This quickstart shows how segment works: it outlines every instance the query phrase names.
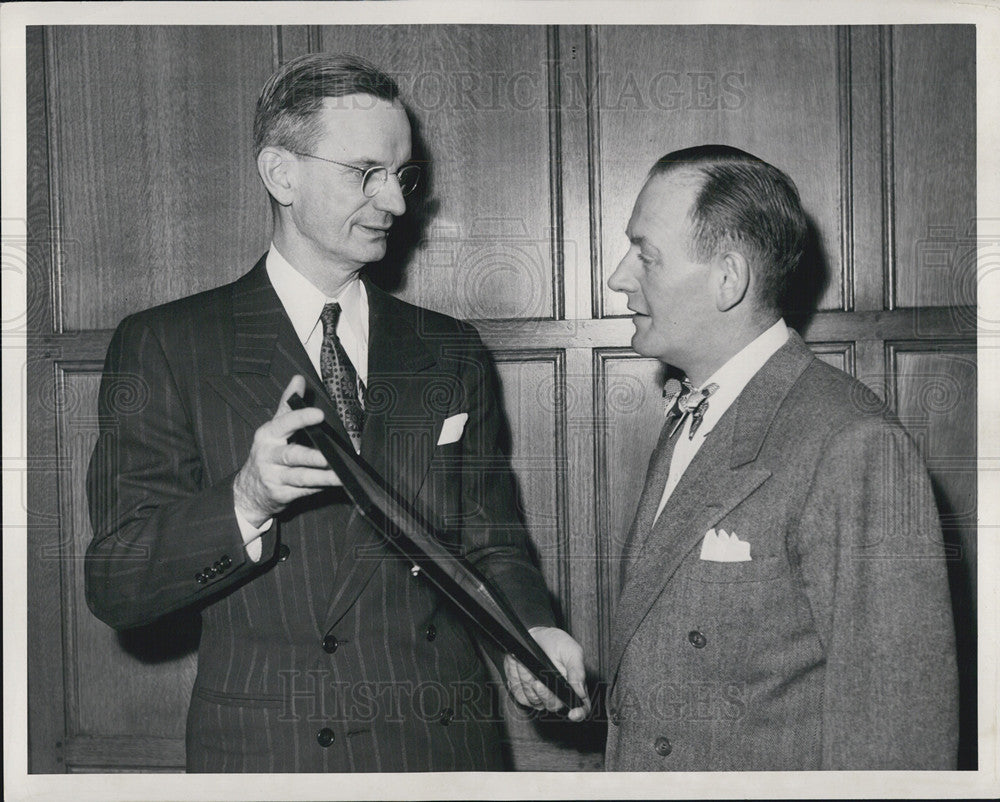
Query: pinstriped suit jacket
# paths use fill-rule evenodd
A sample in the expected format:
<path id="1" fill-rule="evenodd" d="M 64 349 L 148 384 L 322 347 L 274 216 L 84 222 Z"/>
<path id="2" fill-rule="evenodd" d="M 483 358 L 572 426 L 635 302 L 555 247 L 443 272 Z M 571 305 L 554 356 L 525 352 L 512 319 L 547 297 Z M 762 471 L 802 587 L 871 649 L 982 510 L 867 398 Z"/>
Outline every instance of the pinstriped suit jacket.
<path id="1" fill-rule="evenodd" d="M 99 399 L 102 427 L 87 477 L 94 536 L 86 557 L 86 596 L 93 613 L 117 629 L 141 625 L 181 607 L 200 606 L 203 623 L 197 677 L 187 722 L 188 771 L 396 771 L 501 769 L 497 712 L 483 666 L 462 622 L 421 576 L 416 576 L 357 514 L 340 489 L 328 490 L 288 507 L 264 537 L 261 562 L 249 562 L 234 516 L 232 484 L 259 426 L 270 419 L 292 374 L 302 374 L 328 421 L 344 433 L 337 414 L 271 286 L 262 260 L 235 283 L 137 314 L 120 323 L 109 348 Z M 493 367 L 474 329 L 464 323 L 396 300 L 369 284 L 370 318 L 369 383 L 361 454 L 451 539 L 500 588 L 528 626 L 554 623 L 542 576 L 528 557 L 509 467 L 497 446 L 503 422 Z M 453 444 L 436 446 L 444 419 L 461 411 L 470 415 L 462 438 Z"/>
<path id="2" fill-rule="evenodd" d="M 614 613 L 606 768 L 614 770 L 677 770 L 954 769 L 957 750 L 957 681 L 951 608 L 938 516 L 926 470 L 912 442 L 895 420 L 881 412 L 882 402 L 858 381 L 816 359 L 796 333 L 766 364 L 717 423 L 682 477 L 650 533 L 630 532 L 621 593 Z M 749 544 L 751 561 L 717 562 L 701 559 L 701 543 L 710 528 L 722 529 Z M 662 478 L 645 486 L 639 511 L 656 509 L 665 478 L 655 451 L 648 473 Z"/>

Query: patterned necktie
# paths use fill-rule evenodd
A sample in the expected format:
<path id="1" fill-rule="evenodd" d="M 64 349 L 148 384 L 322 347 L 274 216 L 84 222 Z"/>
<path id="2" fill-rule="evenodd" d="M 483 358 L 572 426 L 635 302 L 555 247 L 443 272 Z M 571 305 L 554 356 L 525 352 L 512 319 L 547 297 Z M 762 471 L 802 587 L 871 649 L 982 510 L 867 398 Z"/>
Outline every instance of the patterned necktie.
<path id="1" fill-rule="evenodd" d="M 362 400 L 363 386 L 336 333 L 336 328 L 341 310 L 339 303 L 328 303 L 323 308 L 320 318 L 323 325 L 324 334 L 320 356 L 321 377 L 329 394 L 334 401 L 339 415 L 356 450 L 360 452 L 361 435 L 364 426 L 365 414 Z"/>
<path id="2" fill-rule="evenodd" d="M 719 388 L 716 383 L 709 384 L 699 391 L 695 391 L 690 382 L 685 379 L 683 384 L 675 379 L 670 379 L 664 386 L 663 391 L 666 417 L 678 416 L 671 433 L 671 437 L 680 427 L 690 413 L 692 420 L 688 435 L 689 440 L 693 438 L 709 406 L 708 399 Z"/>

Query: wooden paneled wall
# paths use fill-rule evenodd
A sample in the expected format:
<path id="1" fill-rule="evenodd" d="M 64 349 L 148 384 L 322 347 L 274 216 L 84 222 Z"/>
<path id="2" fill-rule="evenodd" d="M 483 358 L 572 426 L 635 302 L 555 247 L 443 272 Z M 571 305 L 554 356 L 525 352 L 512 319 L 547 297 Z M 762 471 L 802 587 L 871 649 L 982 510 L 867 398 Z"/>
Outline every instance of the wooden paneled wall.
<path id="1" fill-rule="evenodd" d="M 111 329 L 130 312 L 232 280 L 250 267 L 269 242 L 267 208 L 252 160 L 252 114 L 258 88 L 279 62 L 313 49 L 361 53 L 397 76 L 413 115 L 417 157 L 429 162 L 426 198 L 397 227 L 388 259 L 370 269 L 377 281 L 408 300 L 476 321 L 499 364 L 523 508 L 546 579 L 567 625 L 585 646 L 593 680 L 604 679 L 615 565 L 658 427 L 660 366 L 631 352 L 624 303 L 605 283 L 625 248 L 624 227 L 647 168 L 665 151 L 717 141 L 751 150 L 790 173 L 800 189 L 815 235 L 789 317 L 823 359 L 863 379 L 891 404 L 921 447 L 933 474 L 948 542 L 963 676 L 963 766 L 975 764 L 976 329 L 975 294 L 975 30 L 971 27 L 542 27 L 538 26 L 178 27 L 35 27 L 28 30 L 29 267 L 29 647 L 30 771 L 181 770 L 186 701 L 194 677 L 198 622 L 182 615 L 141 631 L 115 634 L 87 611 L 82 590 L 82 557 L 90 535 L 82 480 L 97 431 L 94 396 Z M 508 705 L 512 756 L 521 769 L 598 769 L 601 764 L 601 728 L 538 724 Z"/>

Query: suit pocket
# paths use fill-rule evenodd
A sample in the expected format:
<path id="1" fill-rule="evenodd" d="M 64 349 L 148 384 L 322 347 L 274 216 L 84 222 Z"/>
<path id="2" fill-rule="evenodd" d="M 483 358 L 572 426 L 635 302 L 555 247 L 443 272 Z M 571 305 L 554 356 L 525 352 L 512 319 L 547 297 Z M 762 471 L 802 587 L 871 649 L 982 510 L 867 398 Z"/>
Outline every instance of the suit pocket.
<path id="1" fill-rule="evenodd" d="M 710 583 L 735 583 L 767 581 L 779 578 L 787 572 L 788 568 L 787 560 L 780 555 L 753 559 L 741 562 L 718 562 L 706 560 L 695 560 L 688 571 L 688 576 L 696 581 Z"/>

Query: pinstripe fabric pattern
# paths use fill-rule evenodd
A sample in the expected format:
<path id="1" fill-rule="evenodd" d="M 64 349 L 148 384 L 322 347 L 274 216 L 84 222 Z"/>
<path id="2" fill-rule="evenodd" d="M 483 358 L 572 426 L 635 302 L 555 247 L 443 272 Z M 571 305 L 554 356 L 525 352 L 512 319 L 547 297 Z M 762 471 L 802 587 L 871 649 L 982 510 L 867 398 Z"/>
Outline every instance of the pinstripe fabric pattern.
<path id="1" fill-rule="evenodd" d="M 247 560 L 233 512 L 232 479 L 247 457 L 255 428 L 270 418 L 290 377 L 299 372 L 332 426 L 343 426 L 269 284 L 262 262 L 236 283 L 129 317 L 119 326 L 110 345 L 99 399 L 102 428 L 87 477 L 94 536 L 86 558 L 86 600 L 96 615 L 117 629 L 140 625 L 181 607 L 198 605 L 203 619 L 197 678 L 188 717 L 188 768 L 192 771 L 414 771 L 501 769 L 497 707 L 483 667 L 464 625 L 421 576 L 416 578 L 357 514 L 339 489 L 324 492 L 286 508 L 264 538 L 260 564 Z M 361 452 L 499 587 L 529 626 L 553 624 L 542 577 L 526 555 L 525 534 L 516 512 L 509 466 L 497 447 L 502 424 L 492 364 L 473 329 L 450 318 L 405 304 L 368 285 L 371 330 L 367 417 Z M 468 411 L 466 431 L 458 443 L 435 447 L 445 417 Z M 333 736 L 329 747 L 319 745 L 316 733 L 325 727 Z M 321 646 L 329 636 L 337 640 L 332 653 Z"/>

